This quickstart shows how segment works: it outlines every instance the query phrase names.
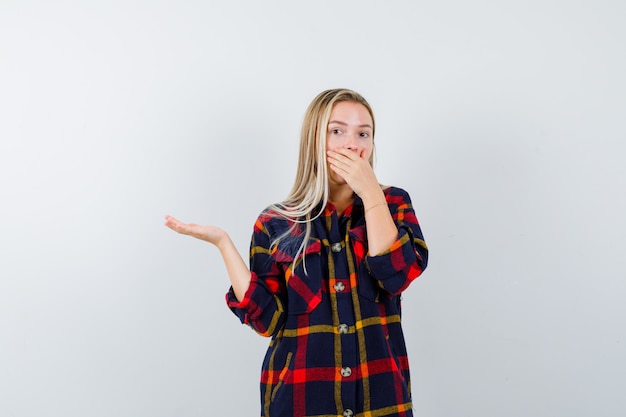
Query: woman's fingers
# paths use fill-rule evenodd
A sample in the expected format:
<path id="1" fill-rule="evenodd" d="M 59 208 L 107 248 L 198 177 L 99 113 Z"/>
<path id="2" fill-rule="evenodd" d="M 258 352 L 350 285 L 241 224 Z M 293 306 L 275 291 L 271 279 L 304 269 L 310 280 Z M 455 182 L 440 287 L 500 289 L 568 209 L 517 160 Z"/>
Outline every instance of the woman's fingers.
<path id="1" fill-rule="evenodd" d="M 165 225 L 171 229 L 175 231 L 180 232 L 181 229 L 183 224 L 172 216 L 167 215 L 165 218 L 166 220 Z"/>
<path id="2" fill-rule="evenodd" d="M 165 218 L 165 225 L 171 229 L 176 231 L 176 228 L 178 221 L 174 218 L 172 216 L 166 215 Z"/>
<path id="3" fill-rule="evenodd" d="M 353 191 L 359 195 L 371 189 L 375 189 L 379 188 L 376 177 L 369 162 L 353 150 L 344 148 L 328 152 L 328 160 L 330 168 L 341 176 L 347 183 L 351 187 Z"/>
<path id="4" fill-rule="evenodd" d="M 218 245 L 221 240 L 226 236 L 226 232 L 217 227 L 209 225 L 204 226 L 196 224 L 187 224 L 180 221 L 169 215 L 164 217 L 166 220 L 165 225 L 178 233 L 190 236 Z"/>
<path id="5" fill-rule="evenodd" d="M 341 165 L 348 165 L 360 159 L 362 159 L 357 152 L 347 149 L 343 149 L 339 150 L 333 151 L 328 151 L 328 157 L 329 161 L 334 161 L 336 166 L 338 164 Z"/>
<path id="6" fill-rule="evenodd" d="M 328 152 L 328 161 L 330 165 L 346 173 L 356 171 L 363 170 L 365 165 L 369 166 L 369 162 L 359 156 L 357 152 L 347 149 L 340 149 L 340 150 Z"/>
<path id="7" fill-rule="evenodd" d="M 178 220 L 173 217 L 169 215 L 165 217 L 166 221 L 165 225 L 171 229 L 181 234 L 190 235 L 194 235 L 194 231 L 197 227 L 197 225 L 191 224 L 186 224 Z"/>
<path id="8" fill-rule="evenodd" d="M 342 153 L 335 151 L 328 151 L 328 159 L 329 165 L 341 174 L 347 174 L 355 165 L 361 159 L 356 152 L 347 149 Z"/>

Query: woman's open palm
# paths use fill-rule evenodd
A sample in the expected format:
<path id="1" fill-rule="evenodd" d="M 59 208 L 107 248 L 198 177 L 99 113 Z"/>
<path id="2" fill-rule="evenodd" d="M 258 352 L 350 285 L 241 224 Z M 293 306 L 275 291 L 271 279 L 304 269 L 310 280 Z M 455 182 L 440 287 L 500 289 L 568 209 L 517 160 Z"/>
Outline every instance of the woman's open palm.
<path id="1" fill-rule="evenodd" d="M 227 235 L 225 231 L 217 227 L 209 225 L 204 226 L 195 224 L 187 224 L 182 222 L 171 216 L 168 215 L 164 217 L 166 220 L 165 225 L 171 229 L 181 234 L 191 236 L 198 239 L 203 240 L 218 246 L 222 239 Z"/>

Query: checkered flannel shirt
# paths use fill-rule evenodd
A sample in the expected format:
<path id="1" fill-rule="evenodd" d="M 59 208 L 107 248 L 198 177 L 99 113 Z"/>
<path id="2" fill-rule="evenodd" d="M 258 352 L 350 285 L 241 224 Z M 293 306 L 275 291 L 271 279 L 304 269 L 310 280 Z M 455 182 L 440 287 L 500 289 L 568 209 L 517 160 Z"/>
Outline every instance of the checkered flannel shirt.
<path id="1" fill-rule="evenodd" d="M 412 416 L 409 367 L 401 322 L 400 294 L 427 266 L 428 251 L 408 194 L 402 189 L 390 187 L 385 190 L 386 201 L 398 230 L 397 239 L 386 252 L 375 256 L 369 256 L 363 205 L 359 197 L 339 217 L 331 202 L 324 208 L 322 214 L 312 222 L 312 235 L 303 254 L 293 261 L 301 239 L 284 239 L 273 249 L 270 243 L 292 225 L 286 219 L 272 215 L 269 209 L 263 212 L 254 225 L 250 255 L 251 283 L 243 299 L 238 302 L 231 288 L 226 296 L 228 305 L 237 316 L 261 335 L 272 338 L 262 366 L 261 383 L 261 413 L 262 417 L 381 416 Z"/>

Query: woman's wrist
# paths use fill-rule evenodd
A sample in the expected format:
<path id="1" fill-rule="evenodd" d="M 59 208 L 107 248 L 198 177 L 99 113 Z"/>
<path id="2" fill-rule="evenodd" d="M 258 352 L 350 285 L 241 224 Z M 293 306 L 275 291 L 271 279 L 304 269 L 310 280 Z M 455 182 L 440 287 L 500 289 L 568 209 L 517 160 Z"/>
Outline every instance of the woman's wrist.
<path id="1" fill-rule="evenodd" d="M 223 252 L 230 249 L 235 246 L 227 232 L 223 231 L 222 230 L 222 235 L 216 243 L 215 241 L 215 246 L 222 252 Z"/>
<path id="2" fill-rule="evenodd" d="M 385 204 L 387 204 L 386 198 L 381 188 L 380 187 L 368 193 L 364 193 L 361 197 L 363 204 L 364 209 L 366 213 L 370 208 L 372 208 Z"/>
<path id="3" fill-rule="evenodd" d="M 370 205 L 364 205 L 364 214 L 367 214 L 371 209 L 375 209 L 377 207 L 387 206 L 387 202 L 385 201 L 383 202 L 381 202 Z"/>

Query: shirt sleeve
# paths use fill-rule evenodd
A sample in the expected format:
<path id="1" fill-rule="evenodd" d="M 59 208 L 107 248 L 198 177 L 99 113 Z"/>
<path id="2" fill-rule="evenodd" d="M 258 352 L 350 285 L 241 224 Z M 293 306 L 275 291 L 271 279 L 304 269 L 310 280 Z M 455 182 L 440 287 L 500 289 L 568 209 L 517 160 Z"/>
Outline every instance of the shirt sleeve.
<path id="1" fill-rule="evenodd" d="M 250 260 L 251 282 L 242 300 L 237 299 L 231 286 L 226 296 L 226 301 L 228 306 L 234 314 L 238 316 L 241 322 L 248 325 L 261 335 L 269 337 L 274 335 L 283 325 L 285 318 L 285 312 L 286 290 L 282 271 L 271 255 L 270 248 L 271 242 L 270 235 L 266 226 L 267 216 L 262 215 L 256 221 L 250 247 Z"/>
<path id="2" fill-rule="evenodd" d="M 425 243 L 419 223 L 414 211 L 409 195 L 403 190 L 395 188 L 387 193 L 386 197 L 392 217 L 398 229 L 398 237 L 388 250 L 376 256 L 367 256 L 365 261 L 369 271 L 382 289 L 393 295 L 399 295 L 414 280 L 423 272 L 427 265 L 428 259 L 428 249 Z"/>

